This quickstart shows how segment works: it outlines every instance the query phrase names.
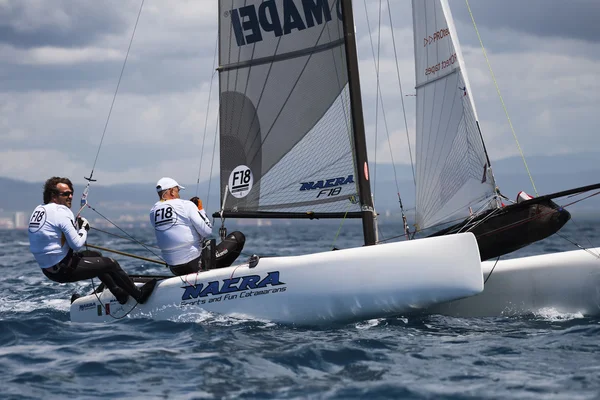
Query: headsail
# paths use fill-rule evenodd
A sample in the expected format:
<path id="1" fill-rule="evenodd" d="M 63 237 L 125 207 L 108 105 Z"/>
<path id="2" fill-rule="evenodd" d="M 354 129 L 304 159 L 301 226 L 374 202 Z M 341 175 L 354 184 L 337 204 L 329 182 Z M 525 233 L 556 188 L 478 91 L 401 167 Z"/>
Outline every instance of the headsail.
<path id="1" fill-rule="evenodd" d="M 464 63 L 452 17 L 446 0 L 412 0 L 417 101 L 416 140 L 416 221 L 418 229 L 424 229 L 451 219 L 468 216 L 470 206 L 474 212 L 483 207 L 494 197 L 496 186 L 479 128 L 478 119 Z"/>
<path id="2" fill-rule="evenodd" d="M 340 2 L 335 0 L 300 0 L 274 1 L 252 0 L 219 0 L 220 152 L 221 196 L 227 193 L 224 211 L 228 216 L 259 216 L 266 212 L 275 217 L 279 213 L 288 217 L 295 213 L 334 213 L 359 212 L 358 183 L 354 158 L 353 132 L 344 33 Z"/>

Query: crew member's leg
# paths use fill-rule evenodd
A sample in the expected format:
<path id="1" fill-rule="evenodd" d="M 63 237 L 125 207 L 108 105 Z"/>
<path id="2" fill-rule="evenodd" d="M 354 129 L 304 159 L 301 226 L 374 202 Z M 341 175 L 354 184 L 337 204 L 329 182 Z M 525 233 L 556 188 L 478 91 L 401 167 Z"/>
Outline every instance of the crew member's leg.
<path id="1" fill-rule="evenodd" d="M 201 271 L 201 262 L 200 264 L 201 257 L 199 257 L 187 263 L 173 266 L 169 266 L 172 273 L 177 276 L 188 275 L 186 274 L 196 273 Z"/>
<path id="2" fill-rule="evenodd" d="M 122 304 L 126 303 L 128 298 L 128 294 L 121 288 L 122 286 L 117 284 L 113 278 L 110 273 L 102 273 L 97 276 L 107 289 L 108 288 L 119 301 Z M 92 250 L 84 250 L 76 253 L 76 256 L 80 259 L 84 257 L 103 257 L 102 253 Z"/>
<path id="3" fill-rule="evenodd" d="M 84 257 L 80 258 L 79 255 L 74 255 L 65 265 L 61 261 L 60 267 L 57 273 L 51 274 L 44 272 L 46 276 L 53 280 L 61 282 L 74 282 L 98 277 L 123 305 L 127 300 L 127 295 L 131 295 L 137 302 L 143 304 L 151 294 L 157 280 L 150 280 L 140 288 L 136 286 L 126 273 L 115 260 L 107 257 Z"/>

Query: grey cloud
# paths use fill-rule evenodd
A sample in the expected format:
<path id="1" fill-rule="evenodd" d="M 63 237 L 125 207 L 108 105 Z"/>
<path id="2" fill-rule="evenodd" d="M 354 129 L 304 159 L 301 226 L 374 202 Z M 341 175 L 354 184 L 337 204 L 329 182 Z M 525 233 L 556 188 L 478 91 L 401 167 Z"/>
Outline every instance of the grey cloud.
<path id="1" fill-rule="evenodd" d="M 500 1 L 475 1 L 469 2 L 477 25 L 494 29 L 503 28 L 514 30 L 541 37 L 556 37 L 577 39 L 589 42 L 597 42 L 600 35 L 600 2 L 596 0 L 504 0 Z M 464 0 L 450 0 L 453 17 L 461 22 L 471 24 L 471 20 L 467 9 Z"/>
<path id="2" fill-rule="evenodd" d="M 7 79 L 0 79 L 0 92 L 12 91 L 17 92 L 25 92 L 33 90 L 51 91 L 58 90 L 91 89 L 114 92 L 124 62 L 119 61 L 89 62 L 82 65 L 3 65 L 0 71 L 0 77 L 4 76 Z M 165 93 L 185 91 L 206 81 L 210 81 L 211 76 L 212 56 L 208 58 L 171 59 L 161 55 L 161 62 L 156 62 L 152 59 L 128 60 L 120 86 L 119 93 L 131 93 L 146 94 L 158 92 Z"/>
<path id="3" fill-rule="evenodd" d="M 54 90 L 69 90 L 81 88 L 113 90 L 116 83 L 121 65 L 115 62 L 113 63 L 97 63 L 93 65 L 87 65 L 84 69 L 79 66 L 66 66 L 62 65 L 50 66 L 46 65 L 42 66 L 28 65 L 4 65 L 1 73 L 11 79 L 0 79 L 0 92 L 25 92 L 33 90 L 51 91 Z M 111 75 L 106 70 L 112 70 L 115 72 Z"/>
<path id="4" fill-rule="evenodd" d="M 45 1 L 23 0 L 14 0 L 0 3 L 0 42 L 6 43 L 18 48 L 29 48 L 43 46 L 51 46 L 68 47 L 81 46 L 97 40 L 100 36 L 110 33 L 120 33 L 130 29 L 135 15 L 131 7 L 135 3 L 121 2 L 123 7 L 99 7 L 94 1 L 78 1 L 60 0 Z"/>

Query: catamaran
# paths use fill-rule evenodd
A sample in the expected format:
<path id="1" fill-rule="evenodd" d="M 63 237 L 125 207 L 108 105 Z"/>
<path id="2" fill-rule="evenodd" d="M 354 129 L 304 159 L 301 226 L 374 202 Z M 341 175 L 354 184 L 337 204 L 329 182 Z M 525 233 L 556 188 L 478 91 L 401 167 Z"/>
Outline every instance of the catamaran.
<path id="1" fill-rule="evenodd" d="M 120 305 L 107 289 L 72 301 L 70 318 L 74 321 L 108 321 L 126 318 L 176 319 L 188 313 L 203 311 L 297 324 L 320 324 L 410 314 L 437 313 L 460 316 L 492 316 L 534 313 L 544 308 L 587 315 L 600 315 L 600 248 L 496 261 L 478 261 L 506 253 L 550 234 L 565 223 L 569 215 L 549 202 L 554 196 L 523 201 L 512 207 L 498 207 L 499 196 L 486 152 L 454 25 L 446 0 L 413 0 L 417 78 L 419 153 L 417 207 L 417 225 L 432 226 L 469 209 L 477 210 L 464 222 L 433 237 L 378 245 L 375 210 L 371 196 L 350 0 L 265 2 L 257 0 L 220 0 L 219 5 L 219 35 L 221 208 L 217 218 L 361 218 L 365 247 L 289 257 L 252 257 L 239 265 L 178 277 L 162 277 L 148 303 Z M 519 225 L 514 239 L 498 232 L 500 226 L 509 229 L 528 219 L 537 221 Z M 459 165 L 465 153 L 470 161 L 467 169 Z M 135 277 L 140 283 L 153 277 Z M 445 94 L 436 98 L 432 91 Z M 436 140 L 432 134 L 443 132 Z M 430 199 L 426 193 L 438 193 Z"/>
<path id="2" fill-rule="evenodd" d="M 148 301 L 141 306 L 131 299 L 122 306 L 107 289 L 74 300 L 71 305 L 71 320 L 76 321 L 107 321 L 129 317 L 172 319 L 201 310 L 285 323 L 314 324 L 360 320 L 396 315 L 480 293 L 483 283 L 479 251 L 474 235 L 467 233 L 377 245 L 376 213 L 371 195 L 351 0 L 290 1 L 280 2 L 256 0 L 219 0 L 220 155 L 221 207 L 218 218 L 360 218 L 363 224 L 364 247 L 288 257 L 254 257 L 241 264 L 178 277 L 162 277 Z M 137 277 L 141 283 L 151 277 Z"/>

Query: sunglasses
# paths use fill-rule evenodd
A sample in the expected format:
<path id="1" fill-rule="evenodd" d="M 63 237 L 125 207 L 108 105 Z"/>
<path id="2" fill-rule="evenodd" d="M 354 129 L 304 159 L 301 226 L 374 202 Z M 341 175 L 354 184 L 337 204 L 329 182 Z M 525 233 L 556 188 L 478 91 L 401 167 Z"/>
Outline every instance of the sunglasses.
<path id="1" fill-rule="evenodd" d="M 72 191 L 66 191 L 64 192 L 58 192 L 58 194 L 59 196 L 68 197 L 72 195 L 73 195 L 74 192 Z"/>

